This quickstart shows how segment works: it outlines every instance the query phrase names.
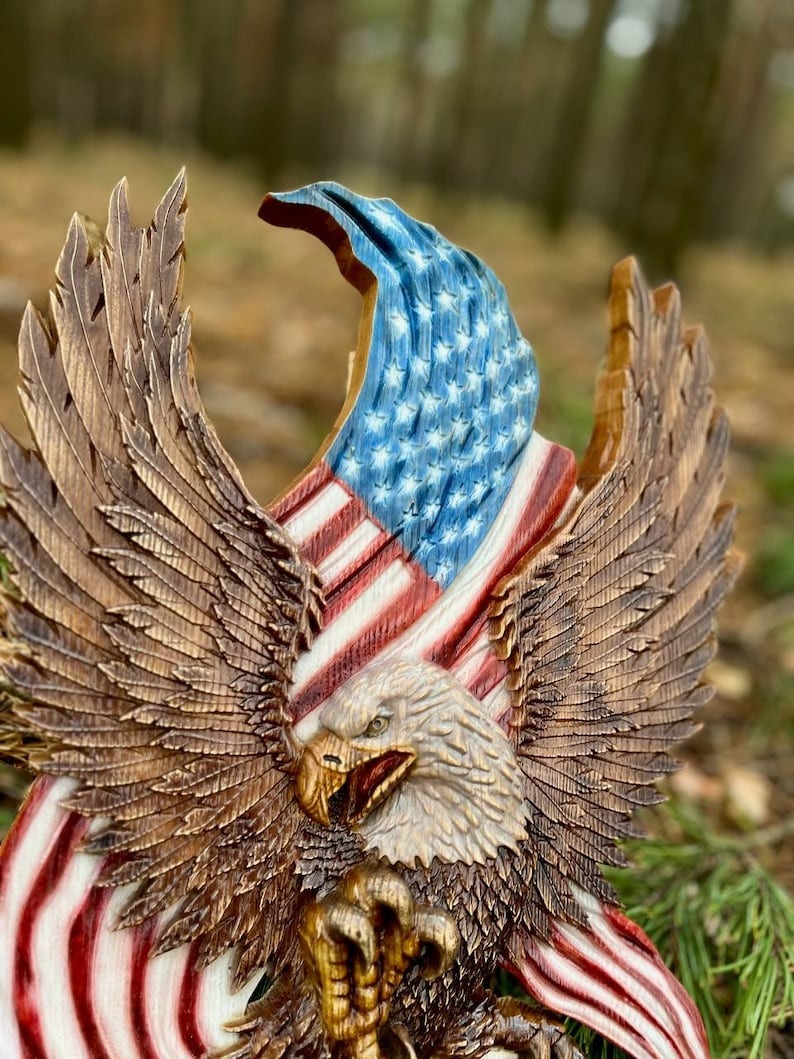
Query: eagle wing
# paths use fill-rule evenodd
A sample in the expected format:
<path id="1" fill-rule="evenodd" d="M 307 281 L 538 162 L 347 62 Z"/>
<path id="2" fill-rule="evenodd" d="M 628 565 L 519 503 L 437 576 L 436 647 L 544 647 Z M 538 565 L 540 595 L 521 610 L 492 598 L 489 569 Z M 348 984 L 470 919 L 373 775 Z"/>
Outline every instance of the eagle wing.
<path id="1" fill-rule="evenodd" d="M 34 443 L 26 449 L 4 431 L 0 437 L 0 475 L 5 501 L 0 513 L 0 549 L 11 562 L 10 590 L 4 595 L 14 647 L 4 667 L 19 696 L 18 721 L 44 743 L 35 766 L 77 780 L 68 807 L 97 818 L 87 848 L 107 855 L 103 881 L 113 885 L 134 884 L 123 914 L 124 925 L 153 921 L 160 952 L 195 939 L 202 965 L 238 942 L 236 981 L 291 943 L 284 931 L 294 912 L 294 848 L 304 818 L 292 795 L 285 706 L 293 664 L 316 626 L 321 602 L 316 577 L 283 530 L 254 502 L 207 420 L 193 380 L 189 314 L 179 308 L 186 201 L 184 176 L 179 174 L 146 230 L 131 227 L 124 183 L 113 191 L 106 235 L 75 216 L 58 264 L 48 318 L 27 307 L 20 335 L 21 401 Z"/>
<path id="2" fill-rule="evenodd" d="M 672 285 L 650 293 L 633 260 L 627 259 L 614 269 L 610 302 L 611 333 L 607 361 L 598 383 L 593 437 L 579 471 L 576 499 L 552 536 L 528 554 L 496 590 L 491 611 L 491 636 L 507 668 L 513 706 L 510 724 L 523 777 L 534 866 L 524 924 L 533 934 L 546 936 L 550 917 L 581 921 L 582 911 L 571 890 L 578 887 L 607 902 L 615 899 L 598 866 L 626 863 L 618 841 L 639 832 L 631 817 L 636 808 L 662 799 L 649 783 L 676 767 L 667 750 L 697 729 L 689 718 L 712 694 L 701 676 L 715 649 L 714 613 L 739 571 L 738 557 L 729 551 L 734 509 L 720 502 L 728 429 L 724 413 L 714 407 L 707 342 L 699 328 L 682 332 L 678 293 Z"/>

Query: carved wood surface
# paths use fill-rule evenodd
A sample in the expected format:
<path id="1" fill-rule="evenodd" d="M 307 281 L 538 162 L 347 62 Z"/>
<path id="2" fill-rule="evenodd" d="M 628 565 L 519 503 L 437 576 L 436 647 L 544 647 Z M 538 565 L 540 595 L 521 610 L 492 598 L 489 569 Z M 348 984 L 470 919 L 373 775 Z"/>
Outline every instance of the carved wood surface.
<path id="1" fill-rule="evenodd" d="M 598 864 L 621 862 L 616 840 L 633 832 L 632 810 L 657 798 L 649 782 L 672 767 L 666 751 L 693 729 L 688 718 L 708 695 L 700 676 L 713 651 L 712 614 L 738 569 L 728 550 L 732 514 L 719 501 L 727 431 L 710 395 L 708 350 L 700 333 L 682 333 L 677 295 L 670 289 L 651 295 L 632 261 L 619 265 L 612 282 L 610 358 L 599 383 L 594 436 L 574 487 L 573 456 L 532 432 L 538 384 L 532 351 L 516 328 L 503 288 L 487 267 L 387 201 L 363 199 L 334 184 L 265 199 L 264 219 L 309 230 L 326 242 L 365 303 L 348 400 L 314 463 L 267 512 L 252 500 L 205 417 L 193 381 L 188 319 L 179 306 L 185 201 L 180 175 L 145 231 L 130 227 L 123 185 L 113 192 L 107 234 L 76 218 L 61 257 L 49 317 L 27 311 L 20 339 L 21 398 L 35 443 L 30 453 L 4 434 L 0 454 L 5 499 L 0 534 L 13 568 L 8 624 L 19 647 L 5 666 L 23 697 L 13 723 L 44 741 L 32 764 L 53 778 L 38 781 L 0 857 L 0 1024 L 14 1056 L 194 1057 L 233 1041 L 223 1023 L 242 1013 L 262 967 L 279 980 L 278 991 L 240 1023 L 240 1055 L 266 1055 L 277 1038 L 283 1055 L 325 1055 L 324 1038 L 297 948 L 298 913 L 307 893 L 324 894 L 350 865 L 378 850 L 378 819 L 322 827 L 296 801 L 292 773 L 350 679 L 369 666 L 400 666 L 402 659 L 446 669 L 461 698 L 508 732 L 503 766 L 518 771 L 527 838 L 504 838 L 496 857 L 487 841 L 453 840 L 425 864 L 417 819 L 417 863 L 399 846 L 397 866 L 416 895 L 456 917 L 463 940 L 460 960 L 436 983 L 407 980 L 394 1005 L 422 1053 L 452 1044 L 498 960 L 518 971 L 535 994 L 561 1012 L 591 1007 L 591 1021 L 638 1056 L 707 1056 L 698 1015 L 657 959 L 619 920 Z M 646 1010 L 639 1030 L 611 1012 L 619 978 L 601 977 L 583 1002 L 579 978 L 603 921 L 624 939 L 610 957 L 676 1000 Z M 560 981 L 547 955 L 564 951 L 571 964 Z M 407 797 L 420 769 L 411 767 L 401 782 Z"/>

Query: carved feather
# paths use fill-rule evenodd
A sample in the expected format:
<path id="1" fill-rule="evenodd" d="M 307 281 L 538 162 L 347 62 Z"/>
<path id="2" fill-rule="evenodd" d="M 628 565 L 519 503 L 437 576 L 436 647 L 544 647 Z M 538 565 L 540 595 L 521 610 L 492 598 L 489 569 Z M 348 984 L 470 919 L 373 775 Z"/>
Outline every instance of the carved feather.
<path id="1" fill-rule="evenodd" d="M 14 650 L 5 663 L 6 674 L 27 700 L 17 707 L 21 728 L 32 729 L 44 743 L 36 767 L 79 781 L 69 807 L 109 821 L 91 832 L 89 850 L 121 854 L 106 862 L 105 883 L 136 883 L 122 922 L 138 924 L 177 906 L 168 923 L 158 925 L 160 950 L 196 939 L 203 964 L 239 941 L 237 980 L 292 943 L 282 935 L 293 915 L 295 843 L 305 819 L 292 798 L 284 723 L 291 667 L 317 624 L 321 600 L 315 576 L 281 528 L 253 500 L 206 419 L 193 379 L 189 316 L 179 308 L 186 199 L 182 173 L 161 202 L 149 229 L 131 227 L 124 183 L 112 193 L 106 236 L 75 216 L 59 261 L 48 319 L 28 307 L 20 336 L 21 399 L 34 442 L 27 451 L 5 432 L 0 437 L 0 479 L 6 498 L 0 516 L 0 549 L 12 563 L 12 591 L 5 596 L 11 639 L 28 646 Z"/>
<path id="2" fill-rule="evenodd" d="M 497 589 L 491 611 L 491 633 L 499 656 L 507 663 L 514 708 L 510 724 L 531 810 L 530 839 L 539 857 L 528 897 L 525 927 L 543 931 L 549 917 L 579 918 L 571 883 L 608 900 L 614 897 L 598 866 L 625 863 L 618 840 L 638 833 L 632 817 L 635 808 L 661 799 L 650 783 L 676 766 L 667 750 L 696 729 L 689 717 L 712 693 L 700 678 L 714 651 L 713 614 L 739 572 L 739 557 L 729 551 L 734 508 L 720 503 L 728 429 L 723 413 L 714 409 L 707 344 L 700 330 L 681 331 L 678 293 L 670 286 L 650 294 L 634 261 L 628 258 L 614 270 L 610 302 L 611 335 L 606 366 L 598 382 L 593 437 L 579 471 L 577 502 L 552 537 L 529 554 Z"/>

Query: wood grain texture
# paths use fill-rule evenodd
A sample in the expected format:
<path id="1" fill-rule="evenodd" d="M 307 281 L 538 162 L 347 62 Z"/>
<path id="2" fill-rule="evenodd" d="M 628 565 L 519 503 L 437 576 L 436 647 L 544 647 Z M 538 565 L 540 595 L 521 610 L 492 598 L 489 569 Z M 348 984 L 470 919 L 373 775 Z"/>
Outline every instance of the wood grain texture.
<path id="1" fill-rule="evenodd" d="M 0 434 L 0 548 L 12 565 L 4 670 L 19 694 L 15 738 L 36 739 L 35 768 L 78 781 L 68 807 L 94 819 L 84 848 L 103 856 L 106 886 L 134 886 L 121 920 L 155 931 L 159 952 L 193 941 L 202 967 L 234 946 L 236 984 L 264 965 L 277 984 L 237 1024 L 242 1037 L 228 1055 L 248 1059 L 319 1059 L 332 1053 L 296 944 L 300 910 L 309 900 L 323 899 L 355 865 L 379 857 L 345 821 L 323 827 L 300 811 L 293 782 L 298 750 L 289 698 L 295 662 L 308 647 L 324 606 L 314 571 L 284 530 L 251 497 L 204 415 L 193 377 L 189 318 L 180 308 L 185 192 L 181 175 L 165 196 L 149 229 L 131 227 L 123 184 L 114 191 L 106 234 L 77 217 L 68 232 L 47 317 L 28 308 L 20 334 L 21 399 L 34 441 L 31 450 Z M 651 782 L 675 766 L 668 751 L 693 730 L 692 714 L 711 694 L 701 677 L 714 649 L 713 616 L 740 566 L 729 549 L 734 511 L 720 502 L 728 429 L 712 398 L 708 349 L 700 331 L 682 331 L 678 295 L 671 287 L 651 294 L 630 259 L 615 270 L 610 306 L 611 335 L 607 364 L 597 386 L 594 436 L 579 471 L 578 491 L 560 523 L 497 585 L 489 611 L 492 646 L 507 669 L 511 703 L 504 757 L 527 830 L 490 844 L 477 863 L 417 855 L 422 847 L 399 852 L 398 870 L 417 901 L 450 914 L 462 942 L 456 964 L 431 983 L 409 970 L 390 1007 L 421 1055 L 478 1056 L 504 1037 L 501 1014 L 483 983 L 529 937 L 554 940 L 554 921 L 587 925 L 577 888 L 611 906 L 616 901 L 599 865 L 625 863 L 618 842 L 635 832 L 634 809 L 660 799 Z M 528 539 L 518 527 L 509 557 L 487 584 L 478 584 L 479 606 Z M 471 755 L 470 736 L 450 722 L 447 735 Z M 521 1030 L 548 1051 L 547 1028 Z M 368 662 L 367 644 L 358 643 L 357 665 Z M 450 842 L 450 849 L 471 851 L 471 842 Z"/>
<path id="2" fill-rule="evenodd" d="M 4 432 L 0 438 L 0 474 L 5 497 L 0 520 L 0 547 L 12 564 L 13 593 L 6 596 L 11 638 L 22 645 L 5 666 L 10 679 L 28 701 L 17 708 L 22 722 L 47 743 L 32 763 L 44 771 L 79 781 L 69 806 L 88 816 L 108 818 L 85 845 L 91 852 L 124 854 L 109 861 L 107 884 L 138 883 L 123 917 L 126 924 L 147 922 L 174 906 L 179 911 L 159 928 L 159 951 L 197 939 L 203 964 L 239 942 L 238 980 L 285 948 L 295 898 L 294 843 L 305 820 L 293 800 L 289 773 L 290 751 L 283 728 L 292 665 L 316 626 L 321 602 L 315 576 L 281 528 L 252 500 L 206 419 L 193 379 L 189 317 L 180 310 L 185 188 L 182 174 L 165 195 L 148 230 L 131 227 L 123 183 L 113 193 L 106 236 L 75 216 L 59 261 L 48 317 L 27 308 L 20 337 L 21 399 L 34 442 L 29 451 Z"/>
<path id="3" fill-rule="evenodd" d="M 579 500 L 551 538 L 530 553 L 496 591 L 491 612 L 491 631 L 497 651 L 509 667 L 514 709 L 510 723 L 531 811 L 531 838 L 538 859 L 524 906 L 530 913 L 525 929 L 545 932 L 549 917 L 578 919 L 581 915 L 569 889 L 570 881 L 609 902 L 615 899 L 598 866 L 626 864 L 618 840 L 639 833 L 631 817 L 636 807 L 661 800 L 651 782 L 676 767 L 668 749 L 697 729 L 689 718 L 713 693 L 701 676 L 715 649 L 714 614 L 739 571 L 739 557 L 729 551 L 734 510 L 720 501 L 729 428 L 722 412 L 714 407 L 707 343 L 699 328 L 682 332 L 678 292 L 670 286 L 650 294 L 634 260 L 626 259 L 614 271 L 609 309 L 611 330 L 607 364 L 598 381 L 593 437 L 578 474 Z"/>

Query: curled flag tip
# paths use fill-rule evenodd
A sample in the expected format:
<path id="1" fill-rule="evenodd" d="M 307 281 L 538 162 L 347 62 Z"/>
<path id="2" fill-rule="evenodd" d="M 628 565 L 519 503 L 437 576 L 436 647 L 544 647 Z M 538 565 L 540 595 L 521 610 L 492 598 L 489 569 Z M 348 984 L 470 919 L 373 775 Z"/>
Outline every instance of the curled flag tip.
<path id="1" fill-rule="evenodd" d="M 574 894 L 587 915 L 587 929 L 555 921 L 548 943 L 527 935 L 514 939 L 504 967 L 516 977 L 531 996 L 552 1009 L 588 1025 L 636 1059 L 710 1059 L 709 1046 L 701 1015 L 679 981 L 674 977 L 645 933 L 616 907 L 601 903 L 577 887 Z"/>
<path id="2" fill-rule="evenodd" d="M 452 244 L 433 227 L 413 219 L 389 199 L 369 199 L 331 182 L 266 197 L 260 212 L 266 221 L 309 229 L 334 250 L 343 272 L 361 289 L 367 288 L 351 261 L 377 282 L 366 347 L 358 350 L 359 391 L 325 456 L 332 471 L 363 501 L 369 511 L 443 590 L 478 548 L 502 506 L 531 437 L 538 396 L 538 376 L 532 349 L 519 332 L 502 285 L 478 257 Z"/>

